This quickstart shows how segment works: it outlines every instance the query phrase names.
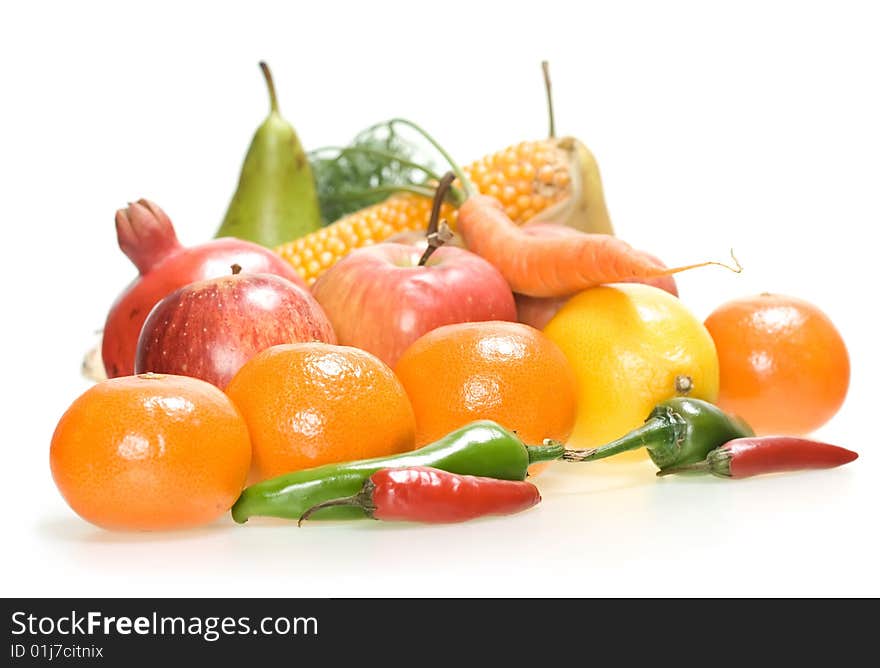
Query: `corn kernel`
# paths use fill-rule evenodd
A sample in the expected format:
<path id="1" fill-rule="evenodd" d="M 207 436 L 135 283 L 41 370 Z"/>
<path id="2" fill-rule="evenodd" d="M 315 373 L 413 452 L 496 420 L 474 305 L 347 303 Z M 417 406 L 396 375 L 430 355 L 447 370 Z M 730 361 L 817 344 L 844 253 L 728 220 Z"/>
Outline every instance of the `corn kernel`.
<path id="1" fill-rule="evenodd" d="M 536 173 L 536 169 L 534 165 L 530 162 L 523 162 L 520 166 L 520 175 L 525 181 L 529 181 L 533 179 Z"/>
<path id="2" fill-rule="evenodd" d="M 548 164 L 543 164 L 538 170 L 537 177 L 539 181 L 545 184 L 549 184 L 553 183 L 555 172 L 554 167 Z"/>
<path id="3" fill-rule="evenodd" d="M 554 171 L 553 183 L 558 186 L 562 188 L 567 187 L 570 183 L 570 175 L 567 170 L 560 170 L 562 169 Z"/>

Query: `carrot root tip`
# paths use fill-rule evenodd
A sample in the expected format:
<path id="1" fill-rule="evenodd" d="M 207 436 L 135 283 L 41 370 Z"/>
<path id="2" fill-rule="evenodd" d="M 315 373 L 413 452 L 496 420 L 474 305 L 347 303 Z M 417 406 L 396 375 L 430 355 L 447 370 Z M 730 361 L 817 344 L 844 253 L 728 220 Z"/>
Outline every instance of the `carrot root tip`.
<path id="1" fill-rule="evenodd" d="M 670 275 L 693 269 L 709 266 L 718 266 L 726 269 L 734 273 L 739 274 L 743 272 L 743 267 L 736 257 L 731 247 L 730 254 L 734 264 L 732 265 L 718 261 L 709 261 L 682 266 L 669 269 L 659 275 Z"/>

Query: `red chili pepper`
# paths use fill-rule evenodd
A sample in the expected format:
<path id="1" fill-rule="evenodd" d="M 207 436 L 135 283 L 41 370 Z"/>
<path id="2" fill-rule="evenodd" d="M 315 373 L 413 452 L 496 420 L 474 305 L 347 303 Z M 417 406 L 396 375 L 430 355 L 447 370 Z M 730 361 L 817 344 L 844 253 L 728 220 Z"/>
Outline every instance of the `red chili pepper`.
<path id="1" fill-rule="evenodd" d="M 856 452 L 834 445 L 802 438 L 783 436 L 765 436 L 734 439 L 709 452 L 705 460 L 687 466 L 667 468 L 658 472 L 658 476 L 682 472 L 708 472 L 721 477 L 740 478 L 766 473 L 837 467 L 855 460 L 858 456 Z"/>
<path id="2" fill-rule="evenodd" d="M 300 518 L 299 524 L 320 509 L 332 506 L 348 505 L 361 507 L 369 518 L 390 521 L 413 521 L 433 523 L 459 522 L 487 515 L 513 514 L 536 505 L 541 499 L 538 489 L 528 482 L 455 474 L 429 467 L 383 468 L 370 476 L 359 493 L 353 496 L 328 501 L 309 508 Z"/>

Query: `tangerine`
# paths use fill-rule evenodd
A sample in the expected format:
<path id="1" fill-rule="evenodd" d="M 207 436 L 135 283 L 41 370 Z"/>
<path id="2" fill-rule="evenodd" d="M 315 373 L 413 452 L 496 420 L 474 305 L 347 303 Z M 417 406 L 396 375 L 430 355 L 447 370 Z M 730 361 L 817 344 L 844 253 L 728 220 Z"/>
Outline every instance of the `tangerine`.
<path id="1" fill-rule="evenodd" d="M 71 508 L 86 520 L 104 528 L 150 530 L 190 527 L 210 522 L 229 510 L 245 484 L 252 454 L 246 423 L 232 403 L 217 387 L 198 379 L 174 375 L 144 374 L 114 378 L 94 385 L 72 403 L 59 422 L 51 440 L 50 465 L 56 485 Z"/>
<path id="2" fill-rule="evenodd" d="M 490 321 L 445 325 L 425 334 L 410 345 L 400 358 L 394 369 L 411 399 L 416 419 L 416 444 L 421 447 L 474 420 L 491 419 L 516 432 L 525 443 L 540 445 L 544 439 L 567 440 L 573 428 L 576 412 L 576 381 L 572 370 L 561 350 L 538 330 L 520 323 Z"/>
<path id="3" fill-rule="evenodd" d="M 849 387 L 850 367 L 848 352 L 842 337 L 828 316 L 812 303 L 794 297 L 765 293 L 729 301 L 719 307 L 704 321 L 715 342 L 720 362 L 720 388 L 718 403 L 721 407 L 744 418 L 757 433 L 806 434 L 820 427 L 833 417 L 842 405 Z"/>
<path id="4" fill-rule="evenodd" d="M 371 353 L 352 347 L 311 342 L 272 346 L 251 358 L 232 379 L 226 389 L 227 394 L 241 411 L 249 428 L 253 447 L 253 466 L 251 480 L 258 481 L 301 469 L 332 463 L 390 455 L 410 450 L 414 448 L 415 423 L 412 408 L 403 387 L 390 368 Z"/>

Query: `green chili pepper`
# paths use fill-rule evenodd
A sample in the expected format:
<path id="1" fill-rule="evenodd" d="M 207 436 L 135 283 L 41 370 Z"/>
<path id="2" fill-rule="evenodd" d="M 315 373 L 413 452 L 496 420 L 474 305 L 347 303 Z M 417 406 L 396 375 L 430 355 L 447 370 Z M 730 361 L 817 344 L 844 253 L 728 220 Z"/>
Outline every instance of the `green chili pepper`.
<path id="1" fill-rule="evenodd" d="M 298 519 L 311 507 L 329 500 L 356 495 L 370 476 L 380 469 L 394 467 L 430 466 L 453 473 L 513 480 L 525 480 L 529 464 L 559 459 L 565 450 L 562 444 L 550 441 L 541 446 L 526 446 L 514 433 L 491 421 L 484 420 L 471 423 L 418 450 L 393 456 L 328 465 L 294 472 L 255 484 L 245 489 L 232 508 L 232 518 L 241 524 L 254 515 Z M 349 506 L 323 509 L 316 514 L 323 518 L 353 518 L 365 516 L 363 509 Z"/>
<path id="2" fill-rule="evenodd" d="M 575 462 L 592 461 L 644 447 L 655 464 L 661 471 L 672 466 L 679 467 L 703 461 L 709 452 L 735 438 L 755 436 L 753 430 L 742 419 L 727 414 L 711 403 L 696 398 L 676 397 L 660 403 L 654 408 L 642 426 L 615 440 L 597 448 L 585 450 L 566 450 L 562 459 Z"/>

